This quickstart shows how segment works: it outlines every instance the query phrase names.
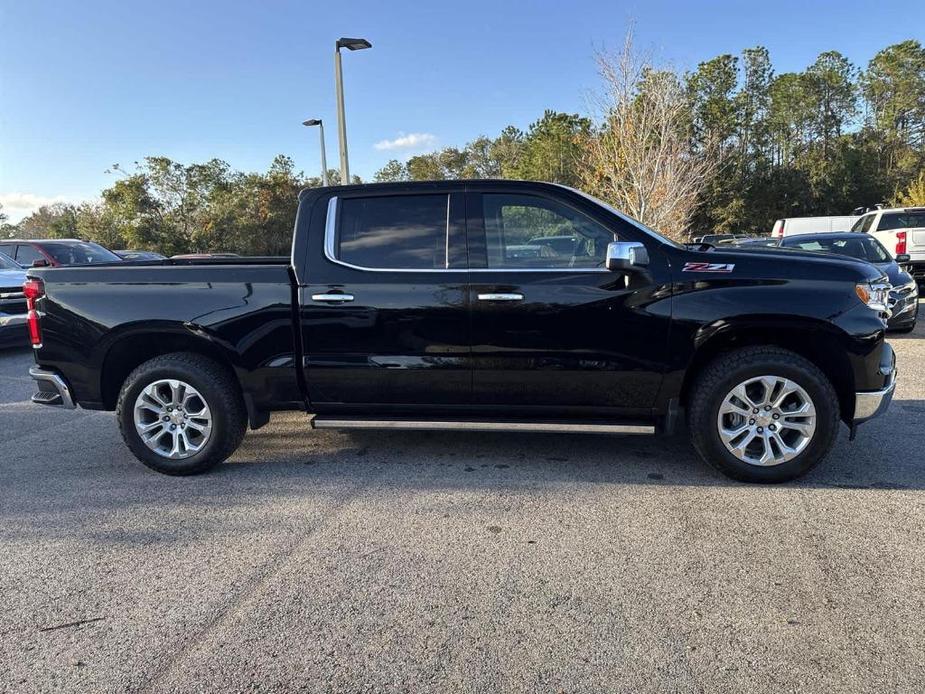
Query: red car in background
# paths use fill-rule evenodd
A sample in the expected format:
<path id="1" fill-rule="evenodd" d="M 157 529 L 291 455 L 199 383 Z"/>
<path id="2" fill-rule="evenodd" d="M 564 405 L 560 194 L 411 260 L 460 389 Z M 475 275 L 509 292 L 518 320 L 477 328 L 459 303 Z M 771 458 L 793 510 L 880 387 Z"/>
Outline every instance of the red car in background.
<path id="1" fill-rule="evenodd" d="M 22 267 L 43 266 L 57 267 L 62 266 L 119 262 L 123 261 L 119 256 L 96 243 L 74 239 L 5 239 L 0 241 L 0 251 L 13 259 Z"/>

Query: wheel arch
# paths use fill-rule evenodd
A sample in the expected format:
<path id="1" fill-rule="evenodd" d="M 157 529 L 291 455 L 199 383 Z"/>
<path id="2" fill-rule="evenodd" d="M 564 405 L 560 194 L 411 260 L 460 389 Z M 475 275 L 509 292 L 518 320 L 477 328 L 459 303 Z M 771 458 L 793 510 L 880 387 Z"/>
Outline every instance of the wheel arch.
<path id="1" fill-rule="evenodd" d="M 854 409 L 855 389 L 854 373 L 845 348 L 846 338 L 836 326 L 825 321 L 790 317 L 785 320 L 777 318 L 763 320 L 727 321 L 703 327 L 695 336 L 695 350 L 684 374 L 679 396 L 682 406 L 686 407 L 698 375 L 713 361 L 724 354 L 744 347 L 764 345 L 780 347 L 800 355 L 818 367 L 830 382 L 838 395 L 840 410 L 843 419 L 850 416 Z"/>
<path id="2" fill-rule="evenodd" d="M 190 352 L 210 358 L 230 374 L 244 398 L 243 389 L 232 354 L 204 333 L 192 331 L 184 326 L 162 325 L 153 330 L 150 324 L 143 328 L 123 332 L 112 341 L 105 353 L 100 370 L 100 393 L 104 409 L 111 410 L 115 408 L 120 390 L 128 375 L 141 364 L 155 357 L 175 352 Z"/>

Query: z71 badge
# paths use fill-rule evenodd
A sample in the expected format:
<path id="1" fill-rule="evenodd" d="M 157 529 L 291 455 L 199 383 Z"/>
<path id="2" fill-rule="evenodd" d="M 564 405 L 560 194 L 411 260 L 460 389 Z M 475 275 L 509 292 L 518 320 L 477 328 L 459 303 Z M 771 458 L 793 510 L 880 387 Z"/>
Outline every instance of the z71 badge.
<path id="1" fill-rule="evenodd" d="M 687 262 L 682 269 L 683 272 L 725 273 L 729 273 L 734 270 L 735 264 L 727 263 Z"/>

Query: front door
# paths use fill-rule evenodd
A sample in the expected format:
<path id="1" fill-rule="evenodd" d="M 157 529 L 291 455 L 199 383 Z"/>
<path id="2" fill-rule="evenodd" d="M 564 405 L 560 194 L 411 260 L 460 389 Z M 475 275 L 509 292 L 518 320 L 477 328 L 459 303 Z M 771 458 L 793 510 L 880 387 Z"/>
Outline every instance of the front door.
<path id="1" fill-rule="evenodd" d="M 382 406 L 381 412 L 464 406 L 470 402 L 471 386 L 464 206 L 462 186 L 428 192 L 375 194 L 349 193 L 331 198 L 323 212 L 324 239 L 313 215 L 308 252 L 307 285 L 300 287 L 300 308 L 305 362 L 304 371 L 313 412 L 362 410 L 369 414 L 369 405 Z"/>
<path id="2" fill-rule="evenodd" d="M 648 413 L 661 382 L 669 319 L 655 275 L 667 276 L 664 256 L 653 251 L 653 273 L 628 275 L 608 271 L 605 266 L 606 245 L 615 240 L 641 240 L 626 221 L 597 219 L 563 191 L 563 196 L 530 194 L 500 185 L 467 196 L 471 284 L 470 293 L 473 351 L 473 402 L 478 405 L 547 416 L 598 416 L 620 413 Z"/>

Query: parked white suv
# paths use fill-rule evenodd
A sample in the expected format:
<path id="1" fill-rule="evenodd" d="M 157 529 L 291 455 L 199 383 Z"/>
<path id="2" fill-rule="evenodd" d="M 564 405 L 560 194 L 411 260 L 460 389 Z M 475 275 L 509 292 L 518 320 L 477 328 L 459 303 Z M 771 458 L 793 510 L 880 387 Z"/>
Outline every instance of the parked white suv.
<path id="1" fill-rule="evenodd" d="M 852 226 L 851 231 L 868 233 L 878 239 L 899 264 L 909 267 L 908 272 L 920 283 L 925 282 L 925 207 L 911 207 L 907 208 L 877 209 L 866 213 Z"/>

